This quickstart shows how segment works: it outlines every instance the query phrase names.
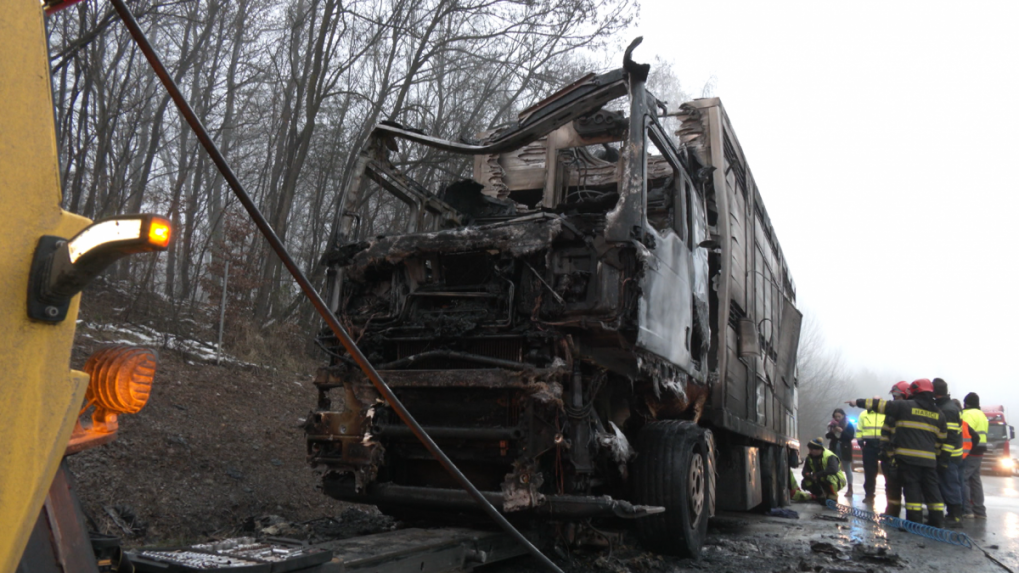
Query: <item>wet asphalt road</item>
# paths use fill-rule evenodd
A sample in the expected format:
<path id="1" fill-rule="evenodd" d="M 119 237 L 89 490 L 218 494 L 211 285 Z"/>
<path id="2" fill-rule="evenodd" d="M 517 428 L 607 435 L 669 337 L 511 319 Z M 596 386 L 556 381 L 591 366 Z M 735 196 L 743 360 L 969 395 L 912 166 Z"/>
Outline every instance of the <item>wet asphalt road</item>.
<path id="1" fill-rule="evenodd" d="M 682 573 L 688 572 L 729 573 L 1006 573 L 1006 569 L 986 557 L 982 551 L 935 541 L 891 527 L 883 527 L 869 521 L 849 518 L 841 521 L 838 513 L 813 502 L 793 503 L 789 508 L 799 513 L 797 520 L 752 513 L 724 513 L 714 518 L 700 559 L 695 560 L 656 556 L 639 548 L 630 537 L 628 547 L 616 547 L 614 551 L 599 550 L 575 551 L 572 558 L 553 557 L 566 573 Z M 988 520 L 964 520 L 964 532 L 1013 573 L 1019 573 L 1019 477 L 999 477 L 983 476 Z M 544 573 L 544 569 L 527 557 L 480 568 L 477 573 Z M 857 496 L 850 498 L 842 497 L 841 503 L 868 510 L 885 509 L 884 482 L 878 481 L 878 497 L 872 505 L 863 503 L 862 474 L 855 474 Z M 873 552 L 879 552 L 879 559 L 868 557 Z"/>
<path id="2" fill-rule="evenodd" d="M 998 477 L 982 475 L 988 520 L 965 519 L 963 531 L 977 543 L 1014 572 L 1019 573 L 1019 477 Z M 901 552 L 915 566 L 919 562 L 926 563 L 928 570 L 972 573 L 981 572 L 1005 571 L 975 550 L 971 551 L 936 542 L 926 542 L 914 535 L 898 532 L 887 533 L 890 549 Z M 851 498 L 853 506 L 865 509 L 874 509 L 862 503 L 862 473 L 854 475 L 857 495 Z M 881 509 L 885 506 L 883 479 L 879 478 L 874 508 Z M 842 502 L 851 505 L 843 495 Z"/>

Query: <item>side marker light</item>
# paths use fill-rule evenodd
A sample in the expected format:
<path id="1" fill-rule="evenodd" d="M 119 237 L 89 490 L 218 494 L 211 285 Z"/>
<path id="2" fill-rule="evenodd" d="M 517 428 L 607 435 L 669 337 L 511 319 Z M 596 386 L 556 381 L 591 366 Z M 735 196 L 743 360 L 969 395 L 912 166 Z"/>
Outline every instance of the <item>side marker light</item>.
<path id="1" fill-rule="evenodd" d="M 171 227 L 169 221 L 160 217 L 153 217 L 148 232 L 149 243 L 155 247 L 164 249 L 168 247 L 171 236 Z"/>
<path id="2" fill-rule="evenodd" d="M 43 322 L 58 323 L 65 319 L 70 300 L 109 265 L 128 254 L 167 250 L 172 236 L 170 221 L 160 216 L 145 214 L 109 218 L 92 224 L 69 240 L 53 236 L 42 236 L 37 246 L 32 265 L 28 299 L 28 313 L 30 318 Z"/>

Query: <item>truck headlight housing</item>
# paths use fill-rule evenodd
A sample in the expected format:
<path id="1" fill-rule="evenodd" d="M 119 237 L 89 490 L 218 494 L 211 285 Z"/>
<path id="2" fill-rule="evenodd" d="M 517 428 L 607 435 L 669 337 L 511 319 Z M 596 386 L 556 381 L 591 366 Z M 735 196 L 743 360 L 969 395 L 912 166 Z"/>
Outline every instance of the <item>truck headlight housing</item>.
<path id="1" fill-rule="evenodd" d="M 1015 467 L 1015 461 L 1011 458 L 1007 457 L 999 458 L 999 465 L 1002 469 L 1011 470 Z"/>

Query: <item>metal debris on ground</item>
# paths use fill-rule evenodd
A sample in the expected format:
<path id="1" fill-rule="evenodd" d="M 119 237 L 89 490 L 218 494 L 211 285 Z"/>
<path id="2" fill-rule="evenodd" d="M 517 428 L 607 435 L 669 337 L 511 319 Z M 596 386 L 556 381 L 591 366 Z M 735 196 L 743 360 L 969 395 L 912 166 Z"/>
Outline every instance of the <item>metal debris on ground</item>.
<path id="1" fill-rule="evenodd" d="M 857 544 L 852 547 L 852 555 L 854 560 L 891 565 L 898 565 L 902 564 L 902 559 L 898 554 L 890 552 L 888 547 L 884 546 L 878 546 Z"/>
<path id="2" fill-rule="evenodd" d="M 762 555 L 762 550 L 760 546 L 752 542 L 740 540 L 720 539 L 707 540 L 701 552 L 708 553 L 717 553 L 723 555 L 735 555 L 743 557 Z"/>
<path id="3" fill-rule="evenodd" d="M 241 567 L 252 568 L 247 570 L 281 571 L 307 567 L 326 562 L 333 557 L 330 551 L 299 544 L 284 543 L 280 540 L 268 541 L 260 541 L 251 537 L 240 537 L 173 550 L 142 550 L 129 556 L 139 572 L 166 572 L 169 566 L 177 566 L 182 571 L 211 571 Z M 282 570 L 277 567 L 286 564 Z"/>
<path id="4" fill-rule="evenodd" d="M 831 559 L 842 561 L 849 561 L 853 559 L 849 554 L 844 551 L 833 543 L 829 543 L 826 541 L 810 541 L 810 551 L 814 553 L 824 554 Z"/>
<path id="5" fill-rule="evenodd" d="M 158 563 L 177 565 L 196 570 L 208 570 L 223 567 L 251 566 L 258 565 L 257 562 L 229 557 L 183 550 L 175 550 L 173 551 L 143 551 L 137 555 L 132 557 L 132 561 L 140 571 L 147 571 L 146 560 L 151 560 Z"/>
<path id="6" fill-rule="evenodd" d="M 848 522 L 848 518 L 843 516 L 819 515 L 815 515 L 815 519 L 827 521 L 838 522 L 845 523 L 843 522 Z"/>
<path id="7" fill-rule="evenodd" d="M 116 526 L 122 530 L 126 536 L 142 536 L 146 533 L 147 525 L 145 522 L 138 518 L 133 508 L 123 505 L 115 506 L 104 506 L 104 511 Z"/>
<path id="8" fill-rule="evenodd" d="M 841 555 L 842 551 L 832 543 L 816 541 L 811 541 L 810 544 L 811 551 L 815 553 L 822 553 L 834 556 Z"/>

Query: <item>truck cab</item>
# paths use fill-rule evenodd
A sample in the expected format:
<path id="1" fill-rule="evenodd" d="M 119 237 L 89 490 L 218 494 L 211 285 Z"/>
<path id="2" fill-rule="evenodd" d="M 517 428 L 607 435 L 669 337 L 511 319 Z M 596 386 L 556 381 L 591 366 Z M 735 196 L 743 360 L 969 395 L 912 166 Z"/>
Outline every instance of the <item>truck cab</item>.
<path id="1" fill-rule="evenodd" d="M 983 406 L 982 410 L 988 420 L 987 441 L 987 449 L 984 454 L 980 471 L 996 475 L 1011 476 L 1015 468 L 1015 463 L 1010 450 L 1010 441 L 1015 438 L 1014 427 L 1007 424 L 1004 406 L 1000 405 Z"/>
<path id="2" fill-rule="evenodd" d="M 690 101 L 672 111 L 644 87 L 649 68 L 630 60 L 633 44 L 620 69 L 586 76 L 520 113 L 518 123 L 455 142 L 392 123 L 378 124 L 349 176 L 331 245 L 325 256 L 329 303 L 384 379 L 434 439 L 495 506 L 518 519 L 554 520 L 569 539 L 581 538 L 592 521 L 632 521 L 645 545 L 660 552 L 696 555 L 715 507 L 742 509 L 783 503 L 795 439 L 796 385 L 794 368 L 800 321 L 793 284 L 760 196 L 719 99 Z M 446 475 L 355 366 L 329 331 L 317 338 L 331 360 L 317 375 L 318 403 L 305 425 L 309 463 L 322 471 L 324 492 L 339 499 L 374 504 L 389 512 L 470 513 L 474 502 Z M 417 157 L 446 152 L 445 172 L 456 175 L 446 183 L 413 166 Z M 370 237 L 361 225 L 373 213 L 391 216 L 390 231 Z M 716 475 L 728 493 L 716 502 Z M 664 128 L 667 117 L 678 123 L 675 133 Z"/>

